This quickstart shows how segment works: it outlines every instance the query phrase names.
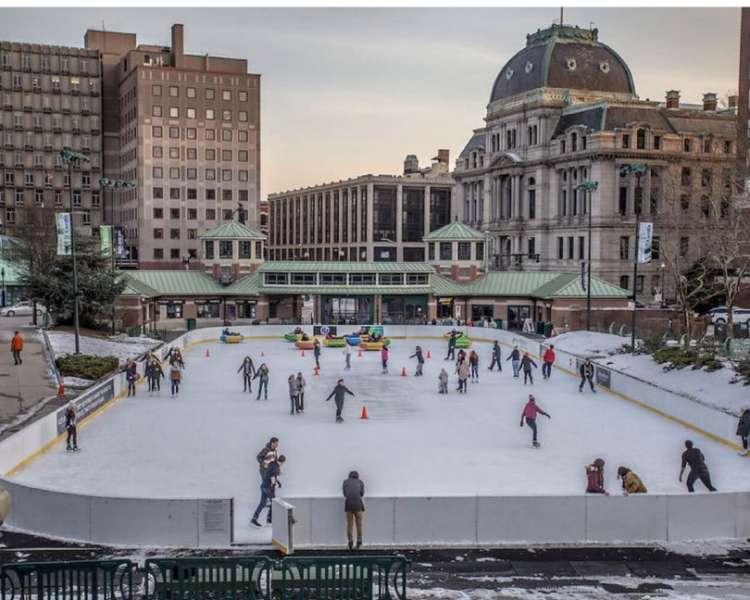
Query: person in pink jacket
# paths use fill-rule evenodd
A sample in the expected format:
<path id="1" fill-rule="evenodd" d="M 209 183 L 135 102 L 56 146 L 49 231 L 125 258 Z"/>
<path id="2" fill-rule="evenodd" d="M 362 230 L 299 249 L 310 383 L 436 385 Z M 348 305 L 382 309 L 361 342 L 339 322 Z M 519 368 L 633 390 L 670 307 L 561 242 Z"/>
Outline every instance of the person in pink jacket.
<path id="1" fill-rule="evenodd" d="M 382 371 L 383 375 L 388 373 L 388 366 L 389 352 L 388 347 L 384 345 L 381 350 Z"/>
<path id="2" fill-rule="evenodd" d="M 544 379 L 548 379 L 550 378 L 552 366 L 555 361 L 555 356 L 554 345 L 550 345 L 545 352 L 543 356 L 543 360 L 542 373 Z"/>
<path id="3" fill-rule="evenodd" d="M 527 425 L 531 428 L 533 435 L 533 439 L 532 444 L 534 448 L 539 448 L 540 446 L 537 439 L 537 430 L 536 419 L 539 414 L 541 414 L 551 419 L 550 415 L 540 408 L 536 403 L 533 395 L 529 395 L 529 399 L 522 412 L 520 426 L 523 427 L 525 421 Z"/>

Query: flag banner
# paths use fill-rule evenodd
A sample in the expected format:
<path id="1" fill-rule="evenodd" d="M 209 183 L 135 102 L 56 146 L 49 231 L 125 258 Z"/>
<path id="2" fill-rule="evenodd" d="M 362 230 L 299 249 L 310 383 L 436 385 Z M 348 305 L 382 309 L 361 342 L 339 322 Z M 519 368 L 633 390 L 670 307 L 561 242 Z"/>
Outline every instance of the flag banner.
<path id="1" fill-rule="evenodd" d="M 637 261 L 642 264 L 651 262 L 652 258 L 653 227 L 653 223 L 646 222 L 640 223 L 639 234 L 639 245 L 637 251 Z"/>
<path id="2" fill-rule="evenodd" d="M 117 258 L 127 258 L 127 251 L 125 245 L 125 237 L 124 230 L 122 226 L 116 226 L 114 233 L 114 243 Z"/>
<path id="3" fill-rule="evenodd" d="M 99 229 L 100 239 L 100 248 L 102 255 L 107 257 L 111 256 L 113 251 L 112 238 L 112 226 L 106 225 L 101 225 Z"/>
<path id="4" fill-rule="evenodd" d="M 72 252 L 71 217 L 70 213 L 60 212 L 56 214 L 57 242 L 57 254 L 60 256 L 70 256 Z"/>

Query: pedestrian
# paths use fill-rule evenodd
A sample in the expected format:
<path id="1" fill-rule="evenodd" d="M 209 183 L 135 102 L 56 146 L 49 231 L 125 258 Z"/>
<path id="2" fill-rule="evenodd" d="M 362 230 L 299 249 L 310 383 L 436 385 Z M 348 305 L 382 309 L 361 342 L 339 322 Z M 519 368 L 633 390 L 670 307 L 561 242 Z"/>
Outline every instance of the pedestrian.
<path id="1" fill-rule="evenodd" d="M 175 361 L 170 365 L 169 372 L 169 376 L 171 384 L 171 395 L 174 396 L 179 394 L 179 389 L 181 381 L 182 373 L 182 368 L 179 361 Z"/>
<path id="2" fill-rule="evenodd" d="M 22 364 L 22 360 L 21 353 L 23 351 L 24 343 L 23 337 L 21 336 L 20 332 L 16 330 L 11 340 L 11 350 L 14 361 L 14 365 L 18 365 Z"/>
<path id="3" fill-rule="evenodd" d="M 77 445 L 77 414 L 74 406 L 72 402 L 70 402 L 67 407 L 65 413 L 65 426 L 67 434 L 66 443 L 66 451 L 78 451 L 79 449 Z"/>
<path id="4" fill-rule="evenodd" d="M 476 351 L 472 350 L 470 353 L 468 358 L 470 367 L 471 379 L 472 382 L 477 382 L 479 377 L 479 356 Z"/>
<path id="5" fill-rule="evenodd" d="M 343 422 L 342 411 L 344 402 L 345 394 L 354 395 L 344 384 L 344 379 L 338 379 L 336 386 L 326 399 L 328 402 L 333 396 L 336 407 L 336 422 L 338 423 Z"/>
<path id="6" fill-rule="evenodd" d="M 543 360 L 542 373 L 544 379 L 549 379 L 551 374 L 552 365 L 554 364 L 556 356 L 555 357 L 554 345 L 550 345 L 546 350 L 543 356 Z"/>
<path id="7" fill-rule="evenodd" d="M 622 480 L 623 495 L 636 494 L 643 494 L 647 493 L 647 489 L 638 476 L 633 471 L 626 467 L 620 466 L 617 472 L 617 477 Z"/>
<path id="8" fill-rule="evenodd" d="M 518 346 L 514 346 L 514 347 L 510 354 L 506 360 L 510 360 L 512 365 L 513 375 L 514 378 L 518 378 L 520 369 L 521 355 Z"/>
<path id="9" fill-rule="evenodd" d="M 450 334 L 448 342 L 448 352 L 446 356 L 445 360 L 455 360 L 455 354 L 457 333 L 454 329 Z"/>
<path id="10" fill-rule="evenodd" d="M 439 377 L 439 394 L 448 394 L 448 377 L 449 379 L 448 373 L 445 368 L 442 368 Z"/>
<path id="11" fill-rule="evenodd" d="M 263 480 L 266 471 L 268 467 L 272 462 L 276 461 L 279 456 L 278 453 L 279 439 L 276 437 L 271 437 L 269 441 L 256 456 L 256 459 L 259 465 L 259 470 L 261 481 Z"/>
<path id="12" fill-rule="evenodd" d="M 579 388 L 579 392 L 582 392 L 585 384 L 588 380 L 592 393 L 596 393 L 593 382 L 594 371 L 594 367 L 591 361 L 591 359 L 587 358 L 584 363 L 582 363 L 579 370 L 581 378 Z"/>
<path id="13" fill-rule="evenodd" d="M 345 369 L 350 371 L 351 367 L 351 348 L 347 342 L 347 344 L 343 352 L 344 352 L 345 360 Z"/>
<path id="14" fill-rule="evenodd" d="M 353 529 L 356 525 L 357 540 L 356 547 L 358 551 L 361 547 L 363 542 L 363 520 L 365 508 L 363 500 L 365 489 L 363 481 L 360 479 L 357 471 L 351 471 L 342 486 L 342 490 L 345 501 L 346 529 L 349 551 L 353 550 L 354 545 L 353 540 Z"/>
<path id="15" fill-rule="evenodd" d="M 460 393 L 467 393 L 468 384 L 467 386 L 470 370 L 468 361 L 464 360 L 458 364 L 456 371 L 458 375 L 458 380 L 459 386 L 456 390 Z"/>
<path id="16" fill-rule="evenodd" d="M 148 387 L 150 393 L 155 391 L 160 392 L 160 379 L 166 377 L 159 361 L 154 356 L 146 365 L 146 374 L 148 381 Z"/>
<path id="17" fill-rule="evenodd" d="M 127 386 L 127 396 L 135 396 L 136 390 L 136 382 L 139 376 L 137 372 L 137 365 L 132 359 L 128 359 L 124 371 L 126 376 Z"/>
<path id="18" fill-rule="evenodd" d="M 316 366 L 316 368 L 320 369 L 320 361 L 319 363 L 321 352 L 321 345 L 320 340 L 316 338 L 314 342 L 314 348 L 313 346 L 314 355 Z"/>
<path id="19" fill-rule="evenodd" d="M 748 449 L 748 443 L 750 436 L 750 407 L 746 406 L 742 406 L 741 413 L 738 422 L 736 433 L 741 439 L 743 450 L 739 452 L 739 456 L 746 456 L 750 455 L 750 451 Z"/>
<path id="20" fill-rule="evenodd" d="M 297 377 L 297 404 L 296 408 L 297 412 L 304 412 L 304 398 L 306 383 L 306 381 L 302 374 L 302 372 L 298 372 Z"/>
<path id="21" fill-rule="evenodd" d="M 527 380 L 533 385 L 532 369 L 537 367 L 536 363 L 530 357 L 529 353 L 524 353 L 523 357 L 521 360 L 521 365 L 523 370 L 524 378 L 524 384 L 526 386 Z"/>
<path id="22" fill-rule="evenodd" d="M 539 413 L 551 419 L 550 415 L 541 409 L 536 403 L 533 395 L 529 395 L 529 399 L 522 412 L 520 426 L 523 427 L 525 421 L 526 423 L 532 431 L 533 438 L 532 441 L 532 445 L 535 449 L 540 447 L 537 436 L 538 432 L 537 430 L 536 419 Z"/>
<path id="23" fill-rule="evenodd" d="M 500 372 L 502 371 L 501 358 L 501 349 L 497 340 L 495 340 L 493 344 L 492 351 L 492 361 L 489 370 L 493 371 L 494 366 L 497 365 Z"/>
<path id="24" fill-rule="evenodd" d="M 288 378 L 289 393 L 290 399 L 290 414 L 293 415 L 297 412 L 297 408 L 298 398 L 297 400 L 298 388 L 297 379 L 295 375 L 291 374 Z"/>
<path id="25" fill-rule="evenodd" d="M 285 463 L 286 459 L 284 455 L 280 455 L 277 459 L 270 463 L 268 467 L 265 471 L 261 485 L 261 498 L 252 518 L 251 523 L 257 527 L 261 527 L 258 518 L 263 509 L 268 505 L 268 511 L 266 523 L 270 525 L 272 522 L 272 501 L 275 496 L 275 489 L 282 486 L 279 478 L 281 471 L 281 466 Z"/>
<path id="26" fill-rule="evenodd" d="M 586 466 L 587 484 L 586 493 L 591 493 L 607 495 L 608 497 L 609 493 L 604 489 L 604 472 L 605 460 L 598 458 L 591 464 Z"/>
<path id="27" fill-rule="evenodd" d="M 423 376 L 423 371 L 424 359 L 422 350 L 420 345 L 416 347 L 415 353 L 408 358 L 417 358 L 417 366 L 415 376 Z"/>
<path id="28" fill-rule="evenodd" d="M 456 363 L 456 367 L 457 366 L 461 363 L 466 360 L 466 352 L 462 349 L 460 349 L 457 355 Z"/>
<path id="29" fill-rule="evenodd" d="M 242 373 L 243 381 L 243 392 L 252 392 L 252 380 L 256 370 L 253 362 L 250 356 L 246 356 L 237 372 Z"/>
<path id="30" fill-rule="evenodd" d="M 694 484 L 696 480 L 700 480 L 706 487 L 709 491 L 713 492 L 717 491 L 712 484 L 709 471 L 703 453 L 695 446 L 691 440 L 685 440 L 685 450 L 682 455 L 681 469 L 678 480 L 681 482 L 686 466 L 690 465 L 690 472 L 686 481 L 687 488 L 690 493 L 694 493 Z"/>
<path id="31" fill-rule="evenodd" d="M 260 400 L 261 393 L 264 393 L 264 399 L 267 400 L 268 385 L 269 377 L 269 369 L 266 363 L 262 363 L 256 372 L 253 379 L 259 379 L 258 393 L 255 401 Z"/>
<path id="32" fill-rule="evenodd" d="M 387 346 L 383 345 L 381 349 L 382 375 L 388 373 L 388 369 L 389 351 Z"/>

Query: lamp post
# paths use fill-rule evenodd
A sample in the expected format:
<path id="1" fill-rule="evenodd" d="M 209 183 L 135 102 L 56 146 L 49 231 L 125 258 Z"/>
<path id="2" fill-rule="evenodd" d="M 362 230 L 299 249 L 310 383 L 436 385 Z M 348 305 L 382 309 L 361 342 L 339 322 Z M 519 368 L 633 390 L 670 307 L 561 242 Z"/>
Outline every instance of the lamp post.
<path id="1" fill-rule="evenodd" d="M 587 297 L 587 331 L 591 331 L 591 283 L 592 271 L 591 267 L 592 259 L 592 206 L 591 199 L 593 191 L 597 190 L 598 186 L 598 181 L 592 180 L 588 180 L 578 185 L 576 189 L 584 192 L 584 205 L 588 213 L 588 231 L 587 254 L 587 281 L 586 285 Z"/>
<path id="2" fill-rule="evenodd" d="M 74 197 L 72 177 L 72 172 L 73 166 L 80 166 L 81 163 L 86 163 L 90 162 L 89 157 L 82 153 L 78 152 L 66 147 L 60 153 L 61 160 L 67 163 L 68 169 L 68 175 L 70 206 L 71 250 L 71 256 L 73 268 L 74 316 L 75 350 L 75 354 L 80 354 L 80 339 L 79 308 L 78 301 L 79 297 L 78 280 L 78 274 L 76 256 L 75 231 L 73 209 L 73 201 Z"/>
<path id="3" fill-rule="evenodd" d="M 2 279 L 2 302 L 1 304 L 3 308 L 5 307 L 6 303 L 6 296 L 5 275 L 5 270 L 3 266 L 1 269 L 0 267 L 0 276 Z"/>
<path id="4" fill-rule="evenodd" d="M 634 260 L 633 271 L 633 309 L 632 320 L 631 343 L 631 348 L 635 349 L 635 345 L 637 318 L 637 277 L 639 246 L 640 217 L 642 205 L 640 178 L 645 173 L 647 168 L 644 163 L 637 163 L 630 165 L 624 165 L 620 171 L 623 176 L 635 175 L 636 179 L 636 184 L 634 202 L 634 208 L 636 217 L 635 230 Z"/>

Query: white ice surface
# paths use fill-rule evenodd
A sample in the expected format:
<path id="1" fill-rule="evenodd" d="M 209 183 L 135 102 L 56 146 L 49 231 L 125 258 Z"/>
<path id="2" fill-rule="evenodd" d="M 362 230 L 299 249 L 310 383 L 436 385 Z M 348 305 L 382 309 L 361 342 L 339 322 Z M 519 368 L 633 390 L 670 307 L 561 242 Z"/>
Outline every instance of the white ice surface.
<path id="1" fill-rule="evenodd" d="M 101 356 L 112 356 L 118 358 L 121 364 L 125 363 L 128 358 L 133 358 L 142 354 L 149 349 L 159 345 L 160 341 L 142 337 L 130 338 L 123 336 L 118 336 L 114 338 L 102 338 L 86 336 L 80 336 L 80 350 L 82 354 Z M 50 330 L 47 334 L 54 352 L 56 356 L 74 353 L 75 347 L 74 334 L 66 332 Z"/>
<path id="2" fill-rule="evenodd" d="M 119 401 L 79 432 L 80 453 L 67 454 L 60 443 L 16 477 L 20 481 L 61 490 L 113 496 L 152 497 L 236 497 L 237 540 L 269 539 L 270 529 L 250 533 L 248 522 L 258 498 L 259 475 L 255 455 L 272 435 L 278 436 L 287 459 L 280 496 L 334 496 L 340 494 L 341 483 L 349 471 L 357 468 L 371 496 L 582 494 L 585 488 L 584 466 L 598 456 L 606 459 L 606 486 L 617 493 L 616 467 L 625 464 L 637 472 L 651 492 L 678 493 L 686 489 L 677 480 L 683 440 L 692 436 L 705 454 L 716 486 L 724 491 L 747 488 L 748 461 L 723 447 L 603 391 L 579 393 L 575 379 L 554 370 L 551 381 L 543 381 L 537 368 L 533 387 L 513 378 L 508 361 L 501 374 L 488 372 L 490 345 L 478 343 L 481 382 L 470 385 L 468 395 L 458 395 L 452 369 L 448 397 L 436 393 L 439 368 L 452 364 L 443 360 L 444 344 L 437 341 L 394 340 L 390 374 L 381 376 L 379 352 L 352 353 L 352 371 L 345 372 L 342 350 L 323 348 L 321 376 L 314 377 L 311 351 L 303 359 L 293 345 L 283 341 L 199 345 L 187 351 L 183 385 L 179 397 L 170 397 L 165 381 L 159 394 L 151 395 L 140 385 L 137 396 Z M 255 394 L 243 393 L 239 367 L 245 354 L 270 365 L 269 401 L 255 401 Z M 521 412 L 529 392 L 553 419 L 539 418 L 541 450 L 530 448 L 531 430 L 519 427 Z M 301 369 L 308 382 L 304 415 L 289 415 L 287 376 Z M 334 422 L 334 402 L 323 402 L 340 375 L 357 397 L 347 396 L 342 425 Z M 416 359 L 407 359 L 417 342 L 433 352 L 420 379 L 413 376 Z M 358 419 L 363 404 L 367 405 L 369 420 Z M 407 365 L 409 377 L 400 377 L 401 367 Z"/>

